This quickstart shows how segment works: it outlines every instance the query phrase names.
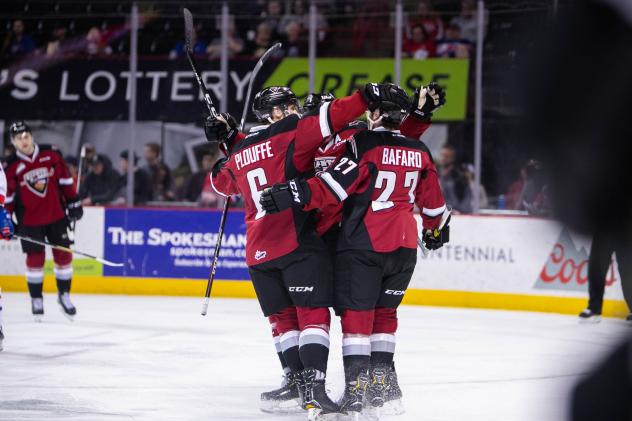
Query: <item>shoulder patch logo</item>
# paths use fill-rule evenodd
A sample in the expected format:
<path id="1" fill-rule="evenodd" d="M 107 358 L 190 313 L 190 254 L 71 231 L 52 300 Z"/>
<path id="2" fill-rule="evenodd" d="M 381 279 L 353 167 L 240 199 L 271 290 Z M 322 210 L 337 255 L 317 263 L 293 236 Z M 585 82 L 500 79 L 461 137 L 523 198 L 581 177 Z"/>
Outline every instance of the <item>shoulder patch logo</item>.
<path id="1" fill-rule="evenodd" d="M 54 170 L 51 167 L 50 174 L 48 168 L 42 167 L 31 170 L 24 174 L 23 178 L 26 186 L 29 190 L 35 194 L 40 197 L 45 197 L 47 192 L 47 188 L 49 183 L 49 179 L 52 174 Z"/>
<path id="2" fill-rule="evenodd" d="M 265 258 L 268 252 L 264 251 L 257 250 L 254 257 L 256 261 L 257 260 L 260 260 Z"/>

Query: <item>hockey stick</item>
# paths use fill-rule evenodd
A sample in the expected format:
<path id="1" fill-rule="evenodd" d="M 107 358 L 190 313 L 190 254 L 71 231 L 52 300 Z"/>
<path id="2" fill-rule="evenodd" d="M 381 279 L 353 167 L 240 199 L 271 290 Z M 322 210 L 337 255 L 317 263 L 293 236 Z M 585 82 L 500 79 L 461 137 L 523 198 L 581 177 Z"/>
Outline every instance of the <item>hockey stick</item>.
<path id="1" fill-rule="evenodd" d="M 193 43 L 193 18 L 191 13 L 186 7 L 183 10 L 185 29 L 185 48 L 187 57 L 205 102 L 210 115 L 216 119 L 219 115 L 214 106 L 212 100 L 198 71 L 197 66 L 192 53 Z M 213 283 L 223 236 L 228 209 L 230 204 L 231 198 L 227 197 L 224 203 L 216 245 L 207 283 L 207 285 L 201 313 L 204 317 L 207 313 L 211 291 Z M 227 146 L 224 142 L 224 150 L 228 150 Z"/>
<path id="2" fill-rule="evenodd" d="M 214 278 L 220 250 L 227 215 L 230 201 L 230 197 L 227 197 L 225 201 L 220 222 L 220 227 L 219 236 L 217 241 L 206 291 L 201 314 L 205 316 L 207 313 L 212 285 Z M 281 47 L 282 43 L 277 43 L 268 49 L 260 58 L 256 64 L 251 74 L 243 111 L 239 130 L 243 132 L 253 84 L 258 74 L 260 69 L 273 52 Z M 225 150 L 229 150 L 225 144 Z"/>
<path id="3" fill-rule="evenodd" d="M 41 241 L 25 236 L 14 234 L 13 236 L 19 239 L 43 246 L 48 246 L 55 249 L 74 254 L 90 258 L 95 260 L 107 266 L 114 267 L 122 267 L 125 265 L 122 263 L 118 263 L 112 262 L 103 258 L 95 256 L 66 247 L 50 243 L 45 241 Z"/>
<path id="4" fill-rule="evenodd" d="M 253 84 L 258 74 L 260 69 L 270 56 L 283 45 L 280 43 L 276 43 L 267 50 L 260 58 L 256 64 L 251 74 L 243 109 L 242 116 L 240 123 L 240 131 L 243 131 L 246 117 L 248 112 L 248 106 L 250 99 Z"/>
<path id="5" fill-rule="evenodd" d="M 77 174 L 77 185 L 76 192 L 79 197 L 81 183 L 81 179 L 83 167 L 83 163 L 85 159 L 85 155 L 86 151 L 85 149 L 85 145 L 84 144 L 81 148 L 80 153 L 80 157 L 78 169 Z M 74 236 L 76 225 L 77 220 L 73 220 L 70 228 L 73 234 L 73 244 L 74 242 Z"/>

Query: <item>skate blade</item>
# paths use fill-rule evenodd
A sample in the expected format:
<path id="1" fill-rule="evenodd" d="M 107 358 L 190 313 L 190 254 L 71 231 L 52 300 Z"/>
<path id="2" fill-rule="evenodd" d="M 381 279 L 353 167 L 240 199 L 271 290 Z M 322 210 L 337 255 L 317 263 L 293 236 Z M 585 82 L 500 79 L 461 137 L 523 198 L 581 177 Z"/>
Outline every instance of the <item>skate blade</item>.
<path id="1" fill-rule="evenodd" d="M 400 415 L 405 413 L 405 409 L 403 403 L 401 399 L 396 399 L 389 401 L 385 402 L 383 406 L 380 410 L 380 415 Z"/>
<path id="2" fill-rule="evenodd" d="M 341 413 L 337 416 L 336 420 L 339 421 L 364 421 L 364 418 L 362 417 L 360 412 L 356 411 L 349 411 L 345 414 Z"/>
<path id="3" fill-rule="evenodd" d="M 322 409 L 318 408 L 308 408 L 308 421 L 337 421 L 340 413 L 336 412 L 323 414 Z"/>
<path id="4" fill-rule="evenodd" d="M 41 323 L 43 318 L 43 315 L 33 315 L 34 322 L 39 323 Z"/>
<path id="5" fill-rule="evenodd" d="M 589 318 L 580 318 L 579 321 L 580 324 L 595 324 L 600 323 L 602 319 L 601 316 L 593 316 Z"/>
<path id="6" fill-rule="evenodd" d="M 60 306 L 59 308 L 62 315 L 66 317 L 69 321 L 74 322 L 74 315 L 71 315 L 65 312 L 65 310 Z"/>
<path id="7" fill-rule="evenodd" d="M 381 413 L 381 408 L 377 407 L 370 406 L 370 404 L 364 408 L 361 414 L 362 418 L 363 421 L 378 421 L 380 417 Z"/>
<path id="8" fill-rule="evenodd" d="M 263 400 L 260 401 L 260 410 L 265 413 L 278 414 L 286 414 L 301 413 L 305 412 L 300 403 L 298 399 L 292 399 L 285 401 Z"/>

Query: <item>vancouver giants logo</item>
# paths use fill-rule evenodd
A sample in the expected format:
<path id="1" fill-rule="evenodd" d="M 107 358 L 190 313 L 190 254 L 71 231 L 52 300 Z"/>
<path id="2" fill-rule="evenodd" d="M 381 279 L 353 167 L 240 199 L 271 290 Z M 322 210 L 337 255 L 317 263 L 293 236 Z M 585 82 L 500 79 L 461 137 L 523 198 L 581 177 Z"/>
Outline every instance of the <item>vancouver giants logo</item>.
<path id="1" fill-rule="evenodd" d="M 568 230 L 564 228 L 559 237 L 541 271 L 534 287 L 540 289 L 549 289 L 579 291 L 585 291 L 587 287 L 588 275 L 588 251 L 583 247 L 577 248 Z M 611 263 L 606 279 L 606 286 L 610 286 L 617 281 L 613 263 Z"/>
<path id="2" fill-rule="evenodd" d="M 54 174 L 54 169 L 50 167 L 50 173 L 49 169 L 44 167 L 45 168 L 38 168 L 31 170 L 24 174 L 23 178 L 25 183 L 26 187 L 35 194 L 40 197 L 45 197 L 47 192 L 47 188 L 49 183 L 49 178 Z"/>

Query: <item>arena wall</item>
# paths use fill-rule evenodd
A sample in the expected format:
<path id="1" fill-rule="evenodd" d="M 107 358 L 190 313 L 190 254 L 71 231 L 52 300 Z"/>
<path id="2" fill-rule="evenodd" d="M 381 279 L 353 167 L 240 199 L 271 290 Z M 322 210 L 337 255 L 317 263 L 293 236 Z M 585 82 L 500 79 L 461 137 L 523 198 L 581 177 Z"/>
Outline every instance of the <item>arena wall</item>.
<path id="1" fill-rule="evenodd" d="M 442 249 L 424 255 L 418 250 L 418 263 L 409 289 L 404 298 L 404 304 L 523 310 L 576 314 L 587 305 L 587 258 L 590 247 L 589 239 L 572 233 L 552 220 L 523 217 L 475 216 L 458 215 L 453 217 L 451 225 L 451 242 Z M 76 292 L 89 293 L 203 296 L 211 257 L 215 244 L 220 212 L 204 210 L 133 209 L 88 207 L 84 217 L 77 225 L 75 249 L 127 264 L 121 269 L 106 267 L 92 260 L 80 258 L 74 259 L 75 275 L 72 288 Z M 255 298 L 245 263 L 245 228 L 242 211 L 231 211 L 228 218 L 225 241 L 212 296 Z M 18 242 L 0 242 L 0 287 L 5 291 L 27 291 L 24 276 L 24 259 Z M 616 263 L 608 271 L 604 316 L 624 316 L 628 311 L 622 296 Z M 51 260 L 47 260 L 45 290 L 54 291 Z"/>

